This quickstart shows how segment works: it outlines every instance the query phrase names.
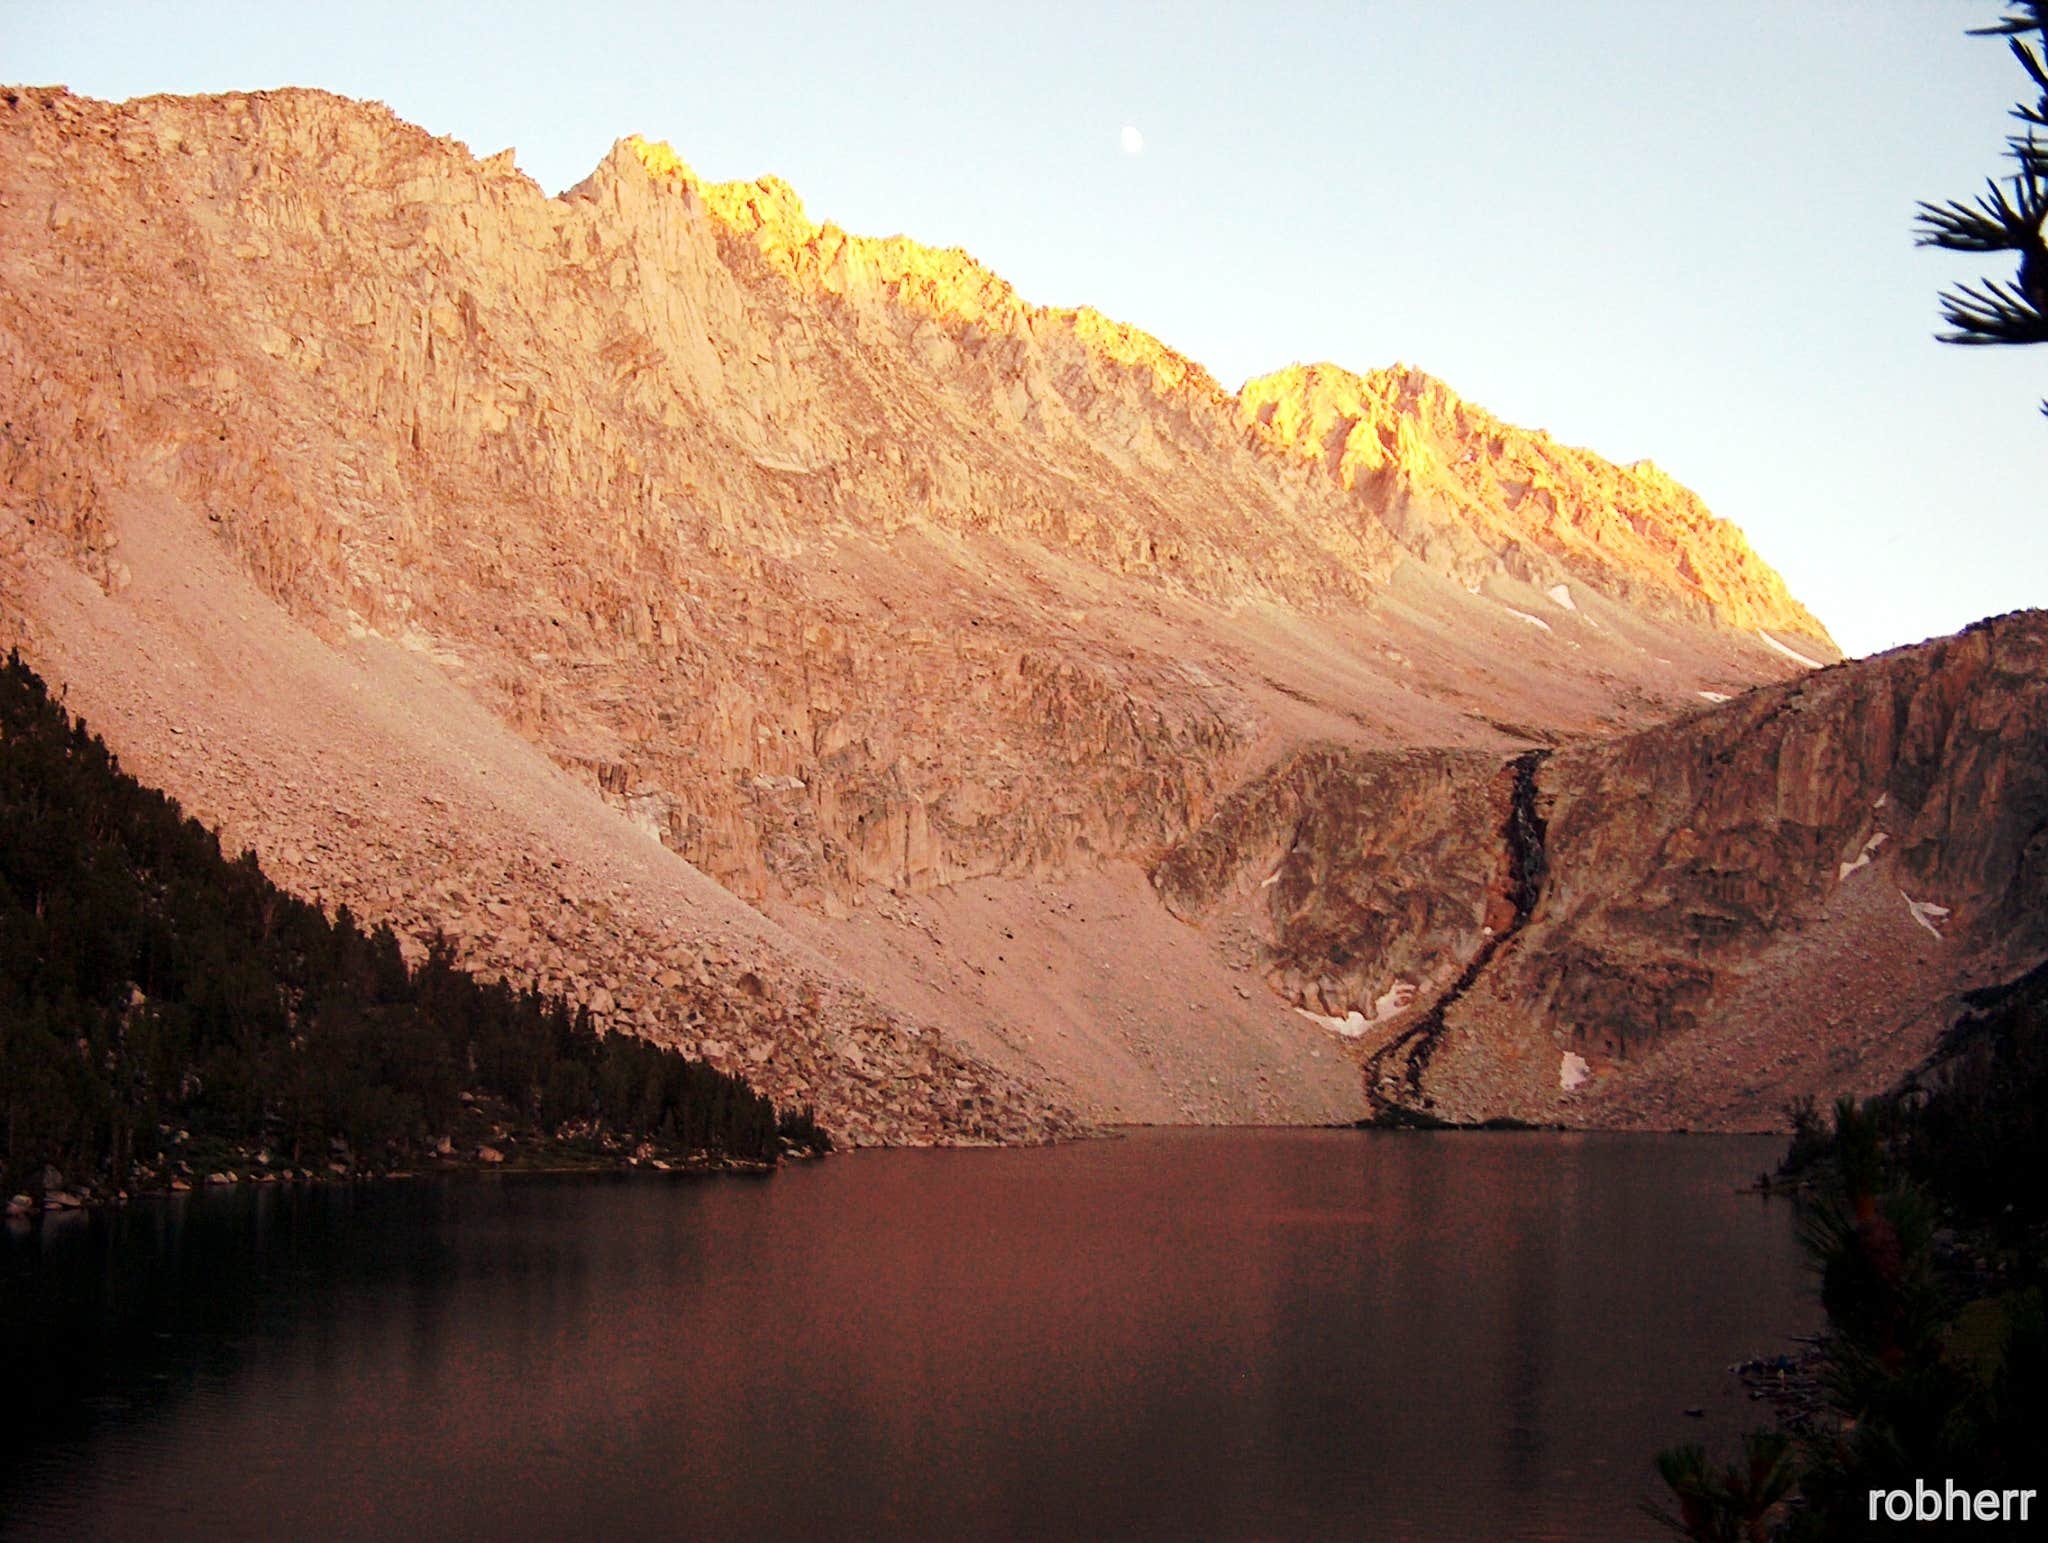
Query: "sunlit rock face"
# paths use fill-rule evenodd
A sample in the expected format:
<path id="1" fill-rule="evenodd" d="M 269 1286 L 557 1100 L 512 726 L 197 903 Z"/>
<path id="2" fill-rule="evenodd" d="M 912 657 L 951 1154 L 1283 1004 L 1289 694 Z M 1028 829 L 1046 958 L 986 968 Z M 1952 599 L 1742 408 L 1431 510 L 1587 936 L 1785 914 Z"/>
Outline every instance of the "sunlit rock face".
<path id="1" fill-rule="evenodd" d="M 1489 925 L 1504 764 L 1532 746 L 1554 748 L 1545 797 L 1581 742 L 1642 730 L 1838 657 L 1825 632 L 1730 526 L 1649 465 L 1622 468 L 1495 420 L 1419 373 L 1290 368 L 1233 394 L 1168 346 L 1092 311 L 1036 307 L 969 255 L 817 223 L 782 182 L 704 183 L 667 146 L 625 138 L 579 186 L 550 198 L 503 153 L 480 159 L 371 105 L 308 91 L 102 104 L 53 90 L 0 98 L 0 627 L 66 676 L 121 749 L 260 846 L 328 854 L 322 892 L 416 933 L 459 920 L 469 959 L 607 1002 L 622 1027 L 697 1041 L 871 1139 L 1015 1138 L 1135 1107 L 1202 1118 L 1326 1118 L 1337 1045 L 1293 1008 L 1342 1014 L 1454 967 Z M 158 633 L 224 629 L 249 645 L 274 611 L 319 667 L 398 657 L 447 708 L 409 719 L 423 768 L 455 763 L 459 712 L 532 758 L 533 788 L 687 864 L 668 904 L 748 928 L 746 947 L 659 946 L 661 915 L 631 948 L 593 922 L 564 941 L 543 831 L 510 863 L 417 846 L 363 744 L 290 709 L 297 687 L 258 704 L 224 632 L 174 675 Z M 1046 896 L 1098 873 L 1168 874 L 1202 832 L 1271 855 L 1300 940 L 1256 963 L 1196 892 L 1239 859 L 1212 850 L 1158 890 L 1219 960 L 1231 1014 L 1260 1012 L 1274 1061 L 1231 1061 L 1248 1021 L 1193 1006 L 1106 925 L 1051 947 Z M 319 819 L 229 722 L 237 703 L 273 726 L 277 755 L 352 783 L 349 820 Z M 969 884 L 1017 912 L 993 931 L 1059 992 L 966 961 Z M 1338 853 L 1382 784 L 1403 789 L 1400 850 L 1281 861 L 1286 836 Z M 218 713 L 205 755 L 169 756 L 144 698 L 189 687 L 189 714 Z M 896 1033 L 955 1011 L 978 990 L 958 1063 Z M 1390 874 L 1409 887 L 1364 941 L 1337 936 Z M 1046 1023 L 1118 1023 L 1122 1038 L 1088 1062 Z"/>
<path id="2" fill-rule="evenodd" d="M 1506 568 L 1569 610 L 1575 581 L 1647 613 L 1683 615 L 1740 627 L 1776 630 L 1819 663 L 1838 657 L 1821 626 L 1731 524 L 1712 515 L 1695 495 L 1646 460 L 1624 467 L 1495 418 L 1424 373 L 1404 366 L 1360 375 L 1326 364 L 1292 367 L 1248 382 L 1240 395 L 1240 414 L 1285 450 L 1318 465 L 1382 519 L 1410 554 L 1454 578 L 1476 583 Z"/>

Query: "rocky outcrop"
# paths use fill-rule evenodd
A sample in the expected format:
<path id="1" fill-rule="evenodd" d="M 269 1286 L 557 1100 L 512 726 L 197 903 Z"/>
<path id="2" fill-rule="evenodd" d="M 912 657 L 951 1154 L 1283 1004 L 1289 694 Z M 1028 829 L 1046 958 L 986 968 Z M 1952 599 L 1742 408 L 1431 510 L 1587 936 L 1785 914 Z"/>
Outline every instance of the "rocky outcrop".
<path id="1" fill-rule="evenodd" d="M 1502 802 L 1500 760 L 1480 751 L 1363 752 L 1321 746 L 1298 753 L 1234 790 L 1196 832 L 1165 855 L 1152 871 L 1153 884 L 1170 911 L 1188 921 L 1200 920 L 1226 900 L 1250 906 L 1258 920 L 1268 985 L 1292 1002 L 1321 1016 L 1385 1018 L 1399 1005 L 1426 1003 L 1448 989 L 1499 917 L 1492 903 Z"/>
<path id="2" fill-rule="evenodd" d="M 2048 637 L 2048 615 L 2034 611 L 1986 622 L 1955 636 L 1818 674 L 1607 745 L 1567 748 L 1545 770 L 1550 866 L 1544 897 L 1505 988 L 1563 1030 L 1575 1047 L 1608 1059 L 1626 1059 L 1659 1037 L 1694 1028 L 1757 954 L 1816 922 L 1844 887 L 1890 890 L 1899 918 L 1913 918 L 1950 953 L 1997 968 L 2030 964 L 2048 945 Z"/>
<path id="3" fill-rule="evenodd" d="M 1117 1088 L 1156 1072 L 1164 1102 L 1083 1096 L 1020 1021 L 1041 999 L 990 1000 L 979 1032 L 1010 1069 L 928 1051 L 886 988 L 855 991 L 814 956 L 782 977 L 760 961 L 796 947 L 786 934 L 730 948 L 658 946 L 660 916 L 558 936 L 545 820 L 520 827 L 532 864 L 474 866 L 412 839 L 431 824 L 321 718 L 289 700 L 325 663 L 279 678 L 275 746 L 234 768 L 253 721 L 242 647 L 294 628 L 355 671 L 349 691 L 412 691 L 477 710 L 682 864 L 659 872 L 662 900 L 735 918 L 733 896 L 837 922 L 881 896 L 935 897 L 982 879 L 1021 887 L 1141 863 L 1185 916 L 1222 915 L 1215 885 L 1276 864 L 1266 975 L 1286 998 L 1326 1017 L 1378 1004 L 1397 979 L 1430 1001 L 1465 971 L 1497 920 L 1505 757 L 1651 724 L 1835 655 L 1824 633 L 1732 529 L 1651 467 L 1622 468 L 1497 422 L 1420 375 L 1290 370 L 1233 394 L 1161 342 L 1091 311 L 1036 307 L 965 253 L 852 235 L 811 218 L 782 182 L 707 184 L 665 146 L 622 139 L 579 187 L 549 198 L 503 153 L 480 159 L 371 105 L 306 91 L 107 103 L 19 88 L 0 99 L 0 631 L 95 709 L 96 727 L 197 809 L 219 811 L 266 853 L 321 854 L 294 882 L 408 928 L 456 927 L 473 964 L 607 1000 L 621 1027 L 716 1044 L 780 1098 L 800 1084 L 857 1139 L 1019 1138 L 1071 1128 L 1070 1103 L 1323 1117 L 1329 1102 L 1210 1095 L 1234 1062 L 1166 1065 L 1197 1008 L 1164 1000 L 1133 1008 Z M 331 754 L 352 817 L 316 823 L 254 777 L 289 779 Z M 407 720 L 436 752 L 405 777 L 468 776 L 445 712 Z M 175 689 L 211 755 L 173 756 L 150 695 Z M 1342 846 L 1355 812 L 1402 810 L 1369 851 Z M 249 589 L 185 580 L 224 553 Z M 915 961 L 896 954 L 867 964 L 871 985 Z M 1261 1068 L 1299 1064 L 1276 1037 Z M 207 689 L 167 673 L 173 652 Z"/>
<path id="4" fill-rule="evenodd" d="M 1310 614 L 1371 606 L 1418 545 L 1411 499 L 1371 499 L 1299 460 L 1193 363 L 1094 312 L 1036 308 L 963 253 L 856 237 L 810 220 L 783 183 L 703 184 L 666 147 L 625 139 L 581 186 L 550 200 L 501 154 L 481 161 L 372 107 L 306 91 L 105 105 L 51 92 L 14 92 L 0 120 L 10 258 L 0 354 L 12 410 L 0 462 L 10 507 L 111 586 L 125 571 L 106 511 L 110 490 L 150 487 L 204 512 L 268 591 L 308 619 L 402 639 L 458 662 L 499 712 L 742 893 L 915 888 L 983 872 L 1031 872 L 1101 850 L 1145 851 L 1178 834 L 1258 727 L 1223 669 L 1190 676 L 1177 643 L 1102 635 L 1101 610 L 1282 605 Z M 1593 517 L 1648 532 L 1632 546 L 1578 540 L 1527 577 L 1576 581 L 1703 631 L 1717 681 L 1783 673 L 1744 630 L 1773 609 L 1768 570 L 1700 592 L 1678 567 L 1722 570 L 1728 530 L 1676 496 Z M 1627 712 L 1633 656 L 1586 663 L 1586 696 Z M 1424 399 L 1404 421 L 1432 444 L 1438 416 Z M 1581 478 L 1556 496 L 1620 497 Z M 1463 557 L 1433 567 L 1463 581 L 1478 571 Z"/>
<path id="5" fill-rule="evenodd" d="M 1506 1117 L 1575 1123 L 1773 1123 L 1790 1096 L 1876 1087 L 1929 1052 L 1959 992 L 2036 967 L 2048 945 L 2048 612 L 1987 621 L 1957 636 L 1813 674 L 1636 734 L 1506 761 L 1466 758 L 1451 765 L 1341 753 L 1281 769 L 1233 795 L 1203 829 L 1154 869 L 1154 884 L 1178 910 L 1234 901 L 1256 913 L 1275 985 L 1314 1012 L 1351 1025 L 1376 1103 L 1466 1120 Z M 1240 878 L 1284 853 L 1265 888 L 1247 891 Z"/>
<path id="6" fill-rule="evenodd" d="M 1822 660 L 1837 657 L 1823 627 L 1752 550 L 1738 529 L 1711 514 L 1696 496 L 1647 460 L 1624 467 L 1497 419 L 1422 372 L 1404 366 L 1360 375 L 1325 364 L 1297 366 L 1247 382 L 1239 398 L 1240 414 L 1284 450 L 1318 466 L 1382 520 L 1412 557 L 1468 585 L 1502 574 L 1543 591 L 1583 584 L 1640 612 L 1707 618 L 1738 627 L 1774 630 L 1798 650 Z"/>

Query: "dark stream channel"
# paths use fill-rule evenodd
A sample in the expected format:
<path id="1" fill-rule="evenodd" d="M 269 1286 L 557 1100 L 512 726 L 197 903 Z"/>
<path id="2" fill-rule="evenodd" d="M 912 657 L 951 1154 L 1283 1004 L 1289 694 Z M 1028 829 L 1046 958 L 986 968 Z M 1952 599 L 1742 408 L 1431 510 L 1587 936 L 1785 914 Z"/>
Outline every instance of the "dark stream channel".
<path id="1" fill-rule="evenodd" d="M 1261 1131 L 1157 1133 L 1046 1150 L 855 1154 L 761 1178 L 468 1178 L 344 1189 L 214 1191 L 0 1233 L 0 1529 L 8 1537 L 573 1538 L 1641 1538 L 1656 1448 L 1762 1423 L 1726 1368 L 1818 1322 L 1785 1206 L 1736 1191 L 1781 1150 L 1774 1138 Z"/>

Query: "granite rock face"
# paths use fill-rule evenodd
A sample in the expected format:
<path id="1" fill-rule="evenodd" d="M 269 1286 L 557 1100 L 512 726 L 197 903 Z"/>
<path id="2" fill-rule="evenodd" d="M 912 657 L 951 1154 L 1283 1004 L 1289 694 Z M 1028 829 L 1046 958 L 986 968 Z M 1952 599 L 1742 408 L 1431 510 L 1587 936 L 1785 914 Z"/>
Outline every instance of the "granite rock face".
<path id="1" fill-rule="evenodd" d="M 2048 616 L 2030 611 L 1985 622 L 1957 636 L 1822 671 L 1637 733 L 1519 757 L 1328 752 L 1299 757 L 1235 790 L 1203 827 L 1152 870 L 1155 887 L 1178 913 L 1235 905 L 1255 917 L 1271 984 L 1311 1013 L 1350 1021 L 1380 1073 L 1412 1067 L 1418 1031 L 1430 1041 L 1414 1078 L 1368 1077 L 1370 1098 L 1447 1117 L 1637 1124 L 1668 1107 L 1678 1119 L 1765 1122 L 1789 1098 L 1858 1084 L 1872 1060 L 1903 1069 L 1927 1053 L 1956 994 L 2033 968 L 2048 947 Z M 1589 1076 L 1568 1088 L 1554 1074 L 1570 1055 Z M 1511 789 L 1522 768 L 1527 804 L 1518 835 Z M 1669 1086 L 1679 1065 L 1700 1081 Z"/>
<path id="2" fill-rule="evenodd" d="M 1198 831 L 1163 857 L 1151 876 L 1168 909 L 1188 920 L 1200 919 L 1227 897 L 1254 904 L 1261 921 L 1271 987 L 1300 1006 L 1323 1016 L 1384 1016 L 1396 1001 L 1427 1000 L 1442 992 L 1500 916 L 1490 901 L 1498 864 L 1502 759 L 1484 751 L 1357 751 L 1323 745 L 1302 751 L 1232 791 Z"/>
<path id="3" fill-rule="evenodd" d="M 1588 1054 L 1612 1060 L 1726 997 L 1726 959 L 1798 920 L 1816 894 L 1788 855 L 1861 841 L 1845 805 L 1757 804 L 1780 764 L 1745 763 L 1739 779 L 1644 785 L 1633 839 L 1623 783 L 1683 775 L 1631 733 L 1702 734 L 1765 711 L 1749 690 L 1838 657 L 1825 632 L 1731 526 L 1647 464 L 1619 467 L 1488 415 L 1412 370 L 1288 369 L 1233 392 L 1151 337 L 1091 311 L 1030 304 L 961 252 L 815 222 L 776 179 L 712 185 L 663 145 L 621 139 L 583 184 L 550 198 L 503 153 L 479 159 L 373 105 L 304 90 L 110 105 L 54 90 L 0 92 L 0 633 L 53 673 L 123 752 L 287 870 L 281 877 L 416 935 L 454 929 L 478 965 L 611 1004 L 605 1015 L 633 1031 L 701 1043 L 864 1140 L 1027 1139 L 1073 1128 L 1091 1065 L 1062 1058 L 1039 996 L 978 1000 L 999 1065 L 951 1045 L 894 987 L 932 938 L 964 936 L 966 885 L 1055 886 L 1123 866 L 1249 980 L 1264 978 L 1302 1056 L 1329 1042 L 1277 1004 L 1373 1026 L 1341 1043 L 1359 1050 L 1437 1004 L 1448 1015 L 1428 1076 L 1458 1067 L 1460 1006 L 1440 1001 L 1486 951 L 1461 1003 L 1513 975 Z M 1104 935 L 1086 971 L 1134 1015 L 1134 1055 L 1164 1087 L 1227 1034 Z M 1511 767 L 1533 746 L 1557 860 L 1551 890 L 1506 940 Z M 1951 931 L 1999 926 L 1934 853 L 1949 836 L 1885 843 L 1875 863 L 1951 905 Z M 639 875 L 568 930 L 550 889 L 557 863 Z M 1266 1077 L 1260 1117 L 1327 1118 L 1322 1094 L 1289 1104 L 1285 1058 L 1201 1073 Z M 515 773 L 524 823 L 489 827 L 518 851 L 466 838 Z M 1957 687 L 1952 714 L 1986 712 L 1996 672 Z M 348 819 L 322 818 L 282 782 L 320 790 Z M 1054 935 L 1006 923 L 1012 956 Z M 883 896 L 899 932 L 861 931 Z"/>
<path id="4" fill-rule="evenodd" d="M 1818 922 L 1843 889 L 1890 890 L 1888 907 L 1950 953 L 1999 969 L 2031 962 L 2048 944 L 2048 613 L 2028 612 L 1984 622 L 1957 636 L 1838 667 L 1609 744 L 1565 749 L 1545 767 L 1551 873 L 1506 989 L 1565 1030 L 1576 1048 L 1612 1058 L 1696 1026 L 1764 950 Z"/>
<path id="5" fill-rule="evenodd" d="M 373 107 L 306 92 L 109 105 L 22 91 L 3 115 L 11 271 L 0 357 L 14 410 L 0 464 L 13 505 L 111 586 L 123 580 L 104 501 L 110 489 L 147 486 L 207 515 L 264 588 L 300 616 L 404 639 L 458 657 L 498 711 L 719 879 L 746 894 L 917 887 L 1163 844 L 1228 780 L 1223 768 L 1263 727 L 1227 672 L 1190 670 L 1172 624 L 1140 640 L 1104 610 L 1368 611 L 1404 561 L 1463 583 L 1573 583 L 1742 654 L 1734 678 L 1781 673 L 1741 633 L 1761 618 L 1826 653 L 1825 637 L 1730 528 L 1678 493 L 1578 453 L 1534 500 L 1584 511 L 1556 556 L 1530 567 L 1506 529 L 1415 511 L 1428 455 L 1462 467 L 1440 440 L 1440 388 L 1386 408 L 1403 444 L 1402 489 L 1367 496 L 1355 453 L 1329 474 L 1274 412 L 1277 377 L 1234 399 L 1189 360 L 1093 312 L 1035 308 L 967 255 L 815 225 L 784 183 L 705 185 L 664 146 L 623 139 L 586 182 L 547 198 L 502 155 L 479 161 Z M 1627 712 L 1634 684 L 1612 668 L 1584 694 Z M 1524 476 L 1521 435 L 1494 480 Z M 1706 590 L 1684 576 L 1694 566 L 1732 578 Z"/>
<path id="6" fill-rule="evenodd" d="M 1240 394 L 1240 415 L 1294 454 L 1323 468 L 1378 517 L 1412 557 L 1463 582 L 1476 583 L 1502 570 L 1548 594 L 1583 584 L 1652 615 L 1679 614 L 1741 627 L 1773 630 L 1795 649 L 1823 659 L 1834 657 L 1825 631 L 1730 524 L 1713 516 L 1693 493 L 1646 460 L 1626 467 L 1503 422 L 1418 370 L 1402 367 L 1360 375 L 1327 364 L 1295 367 L 1249 381 Z"/>

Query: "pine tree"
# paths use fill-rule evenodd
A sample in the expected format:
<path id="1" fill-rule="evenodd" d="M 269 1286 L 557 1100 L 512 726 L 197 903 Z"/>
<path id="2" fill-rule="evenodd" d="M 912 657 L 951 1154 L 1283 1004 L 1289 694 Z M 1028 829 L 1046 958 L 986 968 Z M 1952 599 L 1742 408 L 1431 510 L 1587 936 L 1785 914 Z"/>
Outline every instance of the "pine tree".
<path id="1" fill-rule="evenodd" d="M 64 1173 L 124 1186 L 138 1167 L 161 1173 L 195 1155 L 263 1145 L 290 1152 L 293 1168 L 322 1162 L 335 1139 L 380 1167 L 411 1160 L 458 1119 L 464 1095 L 487 1094 L 513 1118 L 539 1117 L 545 1137 L 590 1120 L 630 1145 L 661 1132 L 686 1146 L 764 1162 L 777 1157 L 778 1110 L 743 1081 L 632 1034 L 599 1035 L 587 1007 L 463 972 L 443 937 L 411 968 L 389 926 L 362 927 L 345 906 L 330 921 L 320 908 L 272 886 L 251 854 L 228 861 L 216 836 L 159 792 L 141 787 L 14 653 L 0 659 L 0 1196 L 54 1165 Z M 830 1146 L 806 1110 L 781 1117 L 788 1130 L 820 1151 Z"/>
<path id="2" fill-rule="evenodd" d="M 2048 124 L 2048 0 L 2017 0 L 2008 14 L 1992 26 L 1970 30 L 1971 36 L 2002 36 L 2039 94 L 2034 103 L 2020 102 L 2011 112 L 2026 128 L 2008 138 L 2008 155 L 2018 168 L 2004 183 L 1989 178 L 1985 195 L 1972 202 L 1919 203 L 1917 245 L 1974 253 L 2019 253 L 2018 273 L 2010 284 L 1993 278 L 1958 286 L 1940 296 L 1946 331 L 1938 335 L 1940 341 L 1965 345 L 2048 343 L 2048 240 L 2042 227 L 2048 219 L 2048 142 L 2036 134 Z"/>

